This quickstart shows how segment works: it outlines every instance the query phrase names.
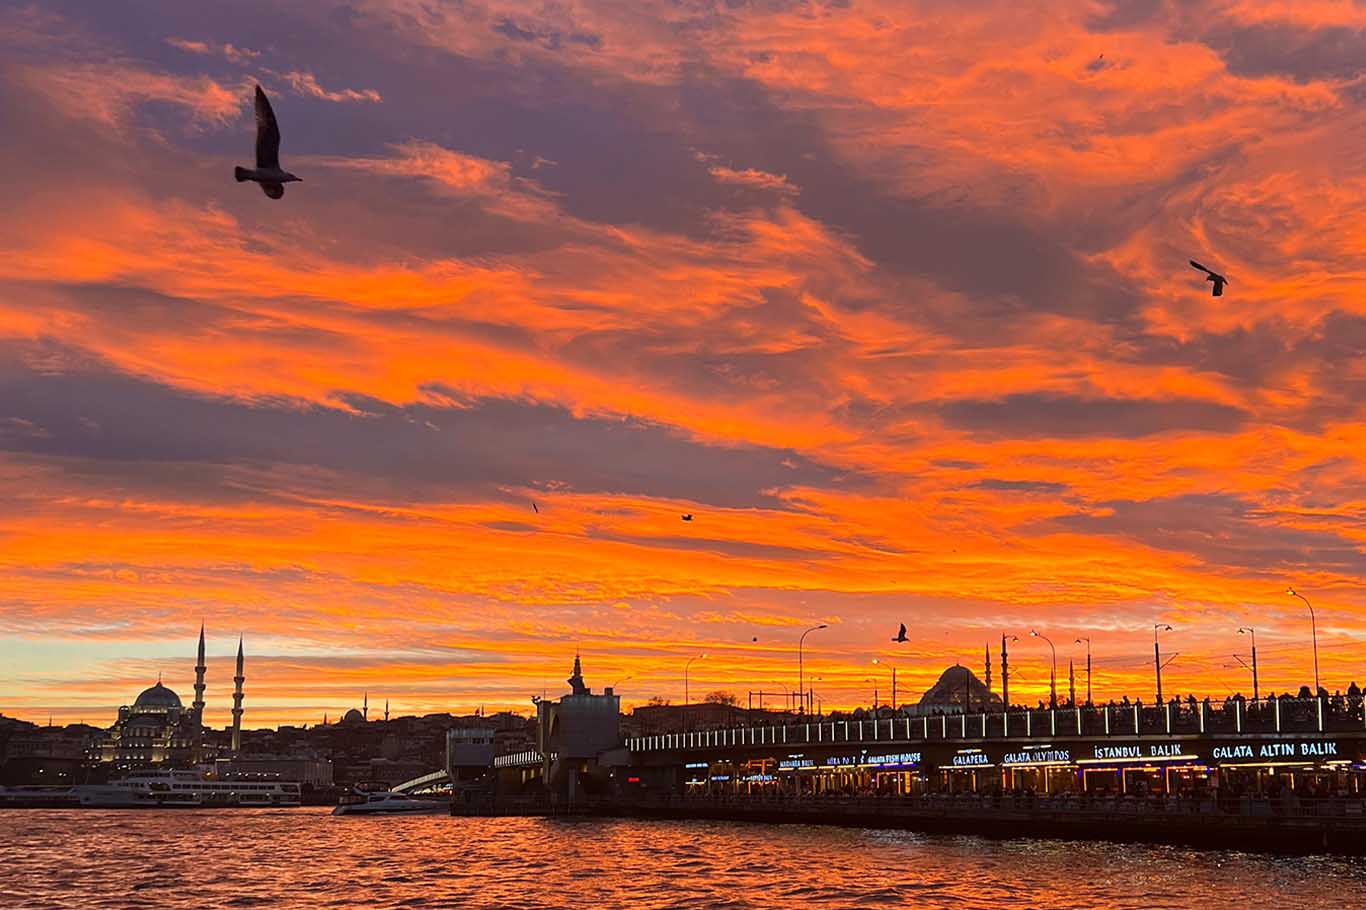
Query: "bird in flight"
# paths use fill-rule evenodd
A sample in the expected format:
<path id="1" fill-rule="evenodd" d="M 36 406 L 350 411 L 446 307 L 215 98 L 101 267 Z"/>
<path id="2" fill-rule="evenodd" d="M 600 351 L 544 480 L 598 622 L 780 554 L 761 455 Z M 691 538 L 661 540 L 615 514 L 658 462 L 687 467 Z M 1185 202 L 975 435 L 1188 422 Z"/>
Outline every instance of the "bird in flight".
<path id="1" fill-rule="evenodd" d="M 234 175 L 237 182 L 254 181 L 259 183 L 265 195 L 272 199 L 279 199 L 284 195 L 284 183 L 299 181 L 303 179 L 280 168 L 279 157 L 280 133 L 276 119 L 269 100 L 258 84 L 255 90 L 255 109 L 257 128 L 255 160 L 256 164 L 255 170 L 235 166 Z"/>
<path id="2" fill-rule="evenodd" d="M 1189 260 L 1190 265 L 1196 269 L 1206 273 L 1206 280 L 1213 283 L 1212 296 L 1217 297 L 1222 296 L 1224 287 L 1228 281 L 1226 277 L 1213 271 L 1192 259 L 1193 260 Z"/>
<path id="3" fill-rule="evenodd" d="M 901 623 L 897 636 L 892 639 L 893 642 L 902 643 L 908 642 L 906 624 Z"/>
<path id="4" fill-rule="evenodd" d="M 681 520 L 686 522 L 690 522 L 693 520 L 693 516 L 690 512 L 681 516 Z"/>
<path id="5" fill-rule="evenodd" d="M 534 512 L 539 515 L 539 509 L 537 503 L 534 501 L 531 502 Z"/>

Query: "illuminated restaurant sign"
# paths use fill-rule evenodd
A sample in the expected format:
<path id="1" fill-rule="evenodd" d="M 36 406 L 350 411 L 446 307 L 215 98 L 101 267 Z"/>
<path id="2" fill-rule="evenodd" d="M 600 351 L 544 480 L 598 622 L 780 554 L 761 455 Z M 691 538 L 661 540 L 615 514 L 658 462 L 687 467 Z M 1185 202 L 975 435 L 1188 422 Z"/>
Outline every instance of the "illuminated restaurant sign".
<path id="1" fill-rule="evenodd" d="M 964 767 L 989 766 L 990 762 L 987 754 L 979 750 L 960 752 L 954 755 L 951 760 L 951 764 L 955 767 Z"/>
<path id="2" fill-rule="evenodd" d="M 779 761 L 778 765 L 779 769 L 788 770 L 814 767 L 814 760 L 805 758 L 792 758 Z"/>
<path id="3" fill-rule="evenodd" d="M 876 766 L 893 766 L 918 764 L 921 760 L 921 752 L 909 752 L 880 755 L 869 755 L 864 760 L 864 764 Z"/>
<path id="4" fill-rule="evenodd" d="M 1094 745 L 1093 750 L 1093 760 L 1110 760 L 1125 761 L 1149 759 L 1190 758 L 1196 757 L 1185 753 L 1181 743 L 1177 742 L 1164 743 L 1107 745 Z"/>
<path id="5" fill-rule="evenodd" d="M 1040 746 L 1032 747 L 1026 746 L 1023 751 L 1006 752 L 1001 762 L 1006 765 L 1020 765 L 1066 763 L 1070 763 L 1072 759 L 1070 749 L 1056 748 L 1049 746 Z"/>
<path id="6" fill-rule="evenodd" d="M 1340 755 L 1337 741 L 1321 741 L 1311 742 L 1301 741 L 1299 742 L 1277 742 L 1257 744 L 1245 744 L 1214 747 L 1212 755 L 1216 761 L 1237 760 L 1311 758 L 1336 758 Z"/>

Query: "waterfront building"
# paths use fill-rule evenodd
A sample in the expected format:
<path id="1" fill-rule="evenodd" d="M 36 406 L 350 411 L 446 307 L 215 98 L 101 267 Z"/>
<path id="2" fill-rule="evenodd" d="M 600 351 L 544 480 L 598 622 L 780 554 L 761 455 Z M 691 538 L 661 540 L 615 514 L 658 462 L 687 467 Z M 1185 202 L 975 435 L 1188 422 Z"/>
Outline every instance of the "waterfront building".
<path id="1" fill-rule="evenodd" d="M 817 720 L 809 723 L 708 730 L 684 730 L 627 739 L 632 761 L 629 777 L 653 791 L 737 796 L 754 794 L 819 795 L 1023 794 L 1134 797 L 1236 798 L 1293 795 L 1358 797 L 1366 794 L 1366 720 L 1361 699 L 1309 699 L 1269 699 L 1255 704 L 1236 698 L 1216 707 L 1207 701 L 1155 706 L 1122 705 L 859 720 Z"/>
<path id="2" fill-rule="evenodd" d="M 202 732 L 193 710 L 185 710 L 178 695 L 159 680 L 139 694 L 132 704 L 120 707 L 117 720 L 105 733 L 97 749 L 97 760 L 128 768 L 160 764 L 190 764 L 197 755 Z"/>
<path id="3" fill-rule="evenodd" d="M 122 768 L 137 768 L 158 765 L 190 766 L 205 761 L 213 749 L 206 746 L 203 720 L 206 668 L 204 630 L 201 624 L 195 667 L 194 700 L 189 709 L 184 706 L 178 694 L 159 680 L 138 695 L 132 704 L 119 707 L 117 720 L 93 740 L 88 753 L 91 760 L 100 763 L 111 763 Z M 242 714 L 242 689 L 244 658 L 242 642 L 239 638 L 231 743 L 235 752 L 240 746 L 240 725 Z"/>
<path id="4" fill-rule="evenodd" d="M 261 781 L 280 780 L 297 782 L 305 786 L 319 789 L 331 787 L 333 783 L 333 765 L 331 761 L 321 759 L 286 757 L 266 755 L 248 757 L 236 756 L 229 758 L 220 758 L 215 763 L 214 778 L 221 781 Z"/>
<path id="5" fill-rule="evenodd" d="M 542 779 L 551 792 L 572 801 L 579 792 L 594 790 L 605 786 L 605 769 L 616 761 L 624 762 L 627 758 L 621 749 L 620 718 L 620 700 L 611 687 L 605 688 L 601 695 L 594 695 L 584 681 L 580 658 L 576 655 L 571 676 L 567 681 L 572 690 L 557 701 L 537 700 L 538 737 L 537 751 L 540 756 Z"/>

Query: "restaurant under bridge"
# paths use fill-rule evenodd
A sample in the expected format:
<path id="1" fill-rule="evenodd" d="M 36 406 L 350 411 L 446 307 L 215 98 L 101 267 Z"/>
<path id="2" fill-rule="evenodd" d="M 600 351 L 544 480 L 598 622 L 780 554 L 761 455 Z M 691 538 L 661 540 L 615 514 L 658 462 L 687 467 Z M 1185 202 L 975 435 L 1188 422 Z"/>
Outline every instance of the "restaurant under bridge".
<path id="1" fill-rule="evenodd" d="M 902 715 L 856 720 L 815 719 L 782 725 L 685 730 L 627 739 L 631 765 L 614 771 L 617 793 L 740 796 L 821 794 L 851 796 L 949 794 L 1085 794 L 1115 797 L 1184 797 L 1188 799 L 1347 799 L 1359 813 L 1366 794 L 1366 723 L 1361 699 L 1322 698 L 1172 703 L 1157 706 L 1125 705 L 913 717 Z"/>

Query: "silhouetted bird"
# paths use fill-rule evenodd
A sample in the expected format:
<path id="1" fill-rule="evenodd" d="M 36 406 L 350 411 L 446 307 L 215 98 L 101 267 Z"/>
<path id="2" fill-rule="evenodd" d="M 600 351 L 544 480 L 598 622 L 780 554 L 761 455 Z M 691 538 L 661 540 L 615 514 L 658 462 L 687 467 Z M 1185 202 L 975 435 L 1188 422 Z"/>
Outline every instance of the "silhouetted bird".
<path id="1" fill-rule="evenodd" d="M 908 641 L 907 634 L 906 635 L 907 630 L 905 625 L 903 622 L 900 626 L 899 631 L 896 637 L 892 639 L 893 642 L 902 643 Z"/>
<path id="2" fill-rule="evenodd" d="M 302 181 L 299 177 L 283 170 L 279 163 L 280 132 L 271 105 L 261 87 L 257 84 L 255 92 L 255 108 L 257 127 L 256 150 L 256 169 L 236 167 L 234 173 L 237 182 L 254 181 L 259 183 L 263 191 L 269 198 L 278 199 L 284 195 L 284 183 Z"/>
<path id="3" fill-rule="evenodd" d="M 681 519 L 686 522 L 691 522 L 693 519 L 693 515 L 690 513 L 681 515 Z"/>
<path id="4" fill-rule="evenodd" d="M 1189 261 L 1191 266 L 1206 273 L 1206 280 L 1213 283 L 1212 296 L 1217 297 L 1222 296 L 1224 287 L 1227 282 L 1227 278 L 1209 269 L 1193 259 Z"/>
<path id="5" fill-rule="evenodd" d="M 532 501 L 532 503 L 533 509 L 536 514 L 539 514 L 539 509 L 535 501 Z"/>

